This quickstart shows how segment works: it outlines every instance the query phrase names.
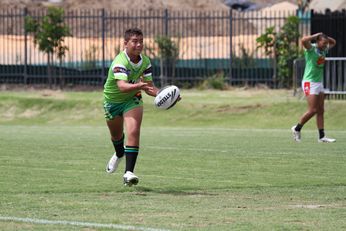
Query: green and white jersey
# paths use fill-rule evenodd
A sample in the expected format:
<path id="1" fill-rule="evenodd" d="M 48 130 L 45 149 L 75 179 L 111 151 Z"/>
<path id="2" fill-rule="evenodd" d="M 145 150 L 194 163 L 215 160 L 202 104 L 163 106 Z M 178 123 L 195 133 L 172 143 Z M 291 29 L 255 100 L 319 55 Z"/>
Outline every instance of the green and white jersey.
<path id="1" fill-rule="evenodd" d="M 116 57 L 113 61 L 110 67 L 108 72 L 108 76 L 106 82 L 104 86 L 104 100 L 107 102 L 116 103 L 120 103 L 125 102 L 133 98 L 138 92 L 138 90 L 133 91 L 124 93 L 120 91 L 117 85 L 116 80 L 123 80 L 133 84 L 139 82 L 141 77 L 142 77 L 144 81 L 152 81 L 152 69 L 151 65 L 150 60 L 147 56 L 141 54 L 141 60 L 136 64 L 130 61 L 130 59 L 126 53 L 126 51 L 121 51 Z"/>
<path id="2" fill-rule="evenodd" d="M 306 64 L 305 68 L 304 73 L 303 81 L 318 82 L 322 82 L 324 71 L 325 58 L 329 50 L 321 51 L 316 47 L 316 44 L 311 44 L 312 46 L 309 50 L 305 50 L 304 53 Z"/>

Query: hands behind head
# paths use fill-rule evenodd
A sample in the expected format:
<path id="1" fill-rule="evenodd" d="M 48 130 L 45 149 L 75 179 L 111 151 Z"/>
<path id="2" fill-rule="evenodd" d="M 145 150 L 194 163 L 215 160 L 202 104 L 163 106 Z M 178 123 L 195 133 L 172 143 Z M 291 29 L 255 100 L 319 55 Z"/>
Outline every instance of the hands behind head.
<path id="1" fill-rule="evenodd" d="M 323 35 L 323 32 L 318 32 L 320 33 L 316 33 L 316 37 Z"/>

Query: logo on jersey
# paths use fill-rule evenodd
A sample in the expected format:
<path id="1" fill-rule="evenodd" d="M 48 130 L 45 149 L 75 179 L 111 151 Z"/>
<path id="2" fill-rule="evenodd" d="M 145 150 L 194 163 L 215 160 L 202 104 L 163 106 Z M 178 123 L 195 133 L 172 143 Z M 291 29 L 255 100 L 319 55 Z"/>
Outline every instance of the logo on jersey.
<path id="1" fill-rule="evenodd" d="M 307 96 L 311 95 L 310 94 L 310 82 L 304 82 L 304 94 Z"/>
<path id="2" fill-rule="evenodd" d="M 325 63 L 325 57 L 323 56 L 319 56 L 318 60 L 317 61 L 317 65 L 321 65 Z"/>
<path id="3" fill-rule="evenodd" d="M 135 80 L 128 80 L 128 83 L 133 84 L 137 83 L 139 81 Z"/>
<path id="4" fill-rule="evenodd" d="M 136 93 L 133 99 L 136 104 L 139 104 L 141 99 L 142 99 L 142 96 L 140 91 Z"/>
<path id="5" fill-rule="evenodd" d="M 113 68 L 113 73 L 115 74 L 120 73 L 128 75 L 130 74 L 130 71 L 129 71 L 125 68 L 117 66 Z"/>

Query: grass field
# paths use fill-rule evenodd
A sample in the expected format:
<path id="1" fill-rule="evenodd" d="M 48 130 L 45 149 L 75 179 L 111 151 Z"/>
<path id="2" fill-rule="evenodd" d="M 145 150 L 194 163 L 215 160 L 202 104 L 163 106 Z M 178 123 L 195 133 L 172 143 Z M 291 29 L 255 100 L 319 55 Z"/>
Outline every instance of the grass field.
<path id="1" fill-rule="evenodd" d="M 338 139 L 334 144 L 318 144 L 314 120 L 303 129 L 303 142 L 298 144 L 292 141 L 290 128 L 304 111 L 306 106 L 303 100 L 292 97 L 288 91 L 253 90 L 235 89 L 231 91 L 182 91 L 183 100 L 174 108 L 168 111 L 158 111 L 151 105 L 151 99 L 145 97 L 145 114 L 141 139 L 141 149 L 136 171 L 141 180 L 138 186 L 130 188 L 122 186 L 123 165 L 116 173 L 109 175 L 105 173 L 104 168 L 112 152 L 112 147 L 102 113 L 102 92 L 67 92 L 33 91 L 0 92 L 0 230 L 141 230 L 145 231 L 166 230 L 346 230 L 346 101 L 326 101 L 326 126 L 328 134 Z"/>

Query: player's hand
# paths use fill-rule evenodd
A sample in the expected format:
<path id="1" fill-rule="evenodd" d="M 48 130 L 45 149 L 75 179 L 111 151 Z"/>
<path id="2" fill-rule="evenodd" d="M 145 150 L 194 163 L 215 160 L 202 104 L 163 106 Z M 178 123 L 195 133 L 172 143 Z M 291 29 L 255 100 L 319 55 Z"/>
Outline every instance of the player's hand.
<path id="1" fill-rule="evenodd" d="M 146 91 L 147 90 L 150 88 L 149 84 L 141 81 L 137 83 L 139 89 L 142 90 Z"/>
<path id="2" fill-rule="evenodd" d="M 141 83 L 140 86 L 141 86 L 140 89 L 145 91 L 147 94 L 152 95 L 155 93 L 155 90 L 153 86 L 147 83 L 141 82 L 139 83 Z"/>
<path id="3" fill-rule="evenodd" d="M 318 39 L 316 38 L 324 33 L 320 32 L 318 33 L 317 33 L 313 35 L 314 39 Z"/>
<path id="4" fill-rule="evenodd" d="M 146 94 L 150 95 L 151 96 L 156 96 L 158 91 L 157 89 L 152 86 L 147 90 L 145 90 Z"/>

